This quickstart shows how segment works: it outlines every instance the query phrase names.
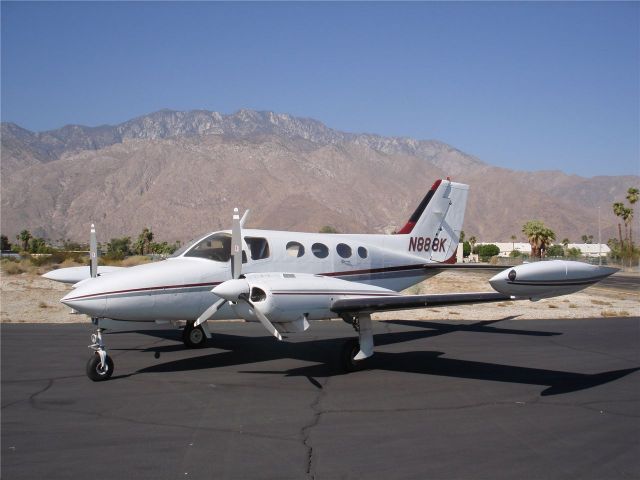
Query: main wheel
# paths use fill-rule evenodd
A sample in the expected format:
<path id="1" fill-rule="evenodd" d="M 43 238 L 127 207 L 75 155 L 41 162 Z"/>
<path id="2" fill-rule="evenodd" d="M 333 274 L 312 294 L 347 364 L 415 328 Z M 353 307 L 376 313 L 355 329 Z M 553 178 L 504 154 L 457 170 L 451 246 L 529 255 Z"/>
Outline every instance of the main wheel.
<path id="1" fill-rule="evenodd" d="M 360 370 L 364 368 L 364 360 L 355 360 L 354 358 L 358 353 L 360 349 L 359 341 L 356 339 L 348 339 L 344 344 L 340 355 L 341 365 L 342 369 L 346 372 L 352 372 Z"/>
<path id="2" fill-rule="evenodd" d="M 201 348 L 205 346 L 207 341 L 207 338 L 202 327 L 203 326 L 194 327 L 192 323 L 187 323 L 184 329 L 183 334 L 183 341 L 186 347 L 191 348 Z"/>
<path id="3" fill-rule="evenodd" d="M 91 357 L 87 363 L 86 370 L 87 376 L 93 381 L 103 381 L 108 379 L 111 377 L 114 370 L 114 364 L 112 359 L 107 355 L 105 358 L 105 365 L 101 367 L 100 364 L 100 355 L 97 353 L 91 356 Z"/>

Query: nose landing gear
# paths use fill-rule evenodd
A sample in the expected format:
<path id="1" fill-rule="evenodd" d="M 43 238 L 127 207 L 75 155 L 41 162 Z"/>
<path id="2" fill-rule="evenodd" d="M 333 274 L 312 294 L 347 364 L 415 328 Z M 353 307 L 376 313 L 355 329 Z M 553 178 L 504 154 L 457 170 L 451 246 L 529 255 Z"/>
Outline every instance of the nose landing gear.
<path id="1" fill-rule="evenodd" d="M 182 340 L 187 348 L 202 348 L 207 345 L 207 340 L 211 338 L 211 334 L 208 328 L 206 321 L 195 328 L 193 321 L 189 321 L 184 327 Z"/>
<path id="2" fill-rule="evenodd" d="M 98 327 L 95 333 L 91 335 L 92 344 L 87 347 L 95 351 L 87 363 L 86 370 L 87 376 L 93 381 L 103 381 L 108 379 L 111 377 L 114 370 L 114 362 L 107 354 L 102 337 L 102 329 Z"/>

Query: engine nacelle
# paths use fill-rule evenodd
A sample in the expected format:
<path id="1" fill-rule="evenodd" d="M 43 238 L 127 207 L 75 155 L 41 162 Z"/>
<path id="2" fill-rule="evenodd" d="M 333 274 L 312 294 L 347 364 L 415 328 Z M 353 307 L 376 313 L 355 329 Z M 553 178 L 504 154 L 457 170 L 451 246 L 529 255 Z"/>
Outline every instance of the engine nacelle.
<path id="1" fill-rule="evenodd" d="M 553 260 L 519 265 L 502 271 L 489 280 L 492 287 L 497 291 L 501 293 L 521 298 L 529 298 L 534 300 L 568 294 L 576 292 L 596 283 L 617 271 L 619 269 L 592 265 L 580 262 L 557 260 Z"/>
<path id="2" fill-rule="evenodd" d="M 397 295 L 397 292 L 379 287 L 356 283 L 330 277 L 319 276 L 310 274 L 289 273 L 265 274 L 253 273 L 245 276 L 250 288 L 249 293 L 249 298 L 252 304 L 274 323 L 283 323 L 300 321 L 301 319 L 312 320 L 336 318 L 336 314 L 330 309 L 333 302 L 338 299 L 346 298 Z M 238 315 L 247 320 L 254 321 L 258 320 L 250 307 L 243 303 L 234 304 L 234 309 Z"/>

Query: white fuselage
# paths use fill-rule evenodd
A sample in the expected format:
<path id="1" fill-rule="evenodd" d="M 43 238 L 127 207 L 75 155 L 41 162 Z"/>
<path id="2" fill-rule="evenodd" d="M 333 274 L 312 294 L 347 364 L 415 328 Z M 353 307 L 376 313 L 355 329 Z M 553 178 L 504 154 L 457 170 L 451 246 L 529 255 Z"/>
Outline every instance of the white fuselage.
<path id="1" fill-rule="evenodd" d="M 435 261 L 408 251 L 415 248 L 416 238 L 409 235 L 364 235 L 324 234 L 244 229 L 244 239 L 258 243 L 249 247 L 245 242 L 246 262 L 242 266 L 243 273 L 283 272 L 316 274 L 353 281 L 397 291 L 404 289 L 427 278 L 430 273 L 422 267 Z M 224 261 L 190 256 L 188 248 L 183 254 L 160 262 L 137 266 L 109 273 L 82 282 L 61 301 L 67 305 L 90 316 L 132 321 L 195 320 L 207 307 L 218 299 L 210 289 L 231 278 L 231 264 L 229 260 Z M 236 312 L 227 305 L 219 310 L 211 320 L 238 318 Z M 453 256 L 457 246 L 443 243 L 438 253 Z M 200 237 L 194 245 L 215 234 Z M 228 235 L 227 230 L 217 234 Z"/>

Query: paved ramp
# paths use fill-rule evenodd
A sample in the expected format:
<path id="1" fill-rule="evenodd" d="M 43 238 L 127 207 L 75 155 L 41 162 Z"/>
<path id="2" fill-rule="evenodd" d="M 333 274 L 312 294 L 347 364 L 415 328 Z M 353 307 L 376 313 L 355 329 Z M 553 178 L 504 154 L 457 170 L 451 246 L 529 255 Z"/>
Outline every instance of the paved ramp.
<path id="1" fill-rule="evenodd" d="M 2 325 L 2 479 L 65 478 L 136 479 L 216 478 L 326 478 L 492 478 L 637 478 L 640 474 L 639 318 L 585 320 L 469 322 L 375 322 L 377 352 L 366 371 L 342 375 L 335 361 L 345 337 L 354 334 L 343 322 L 313 322 L 308 335 L 298 335 L 289 343 L 278 343 L 257 325 L 225 323 L 212 326 L 217 335 L 208 349 L 184 350 L 177 332 L 115 333 L 105 336 L 116 366 L 113 380 L 94 384 L 84 374 L 90 325 Z"/>

